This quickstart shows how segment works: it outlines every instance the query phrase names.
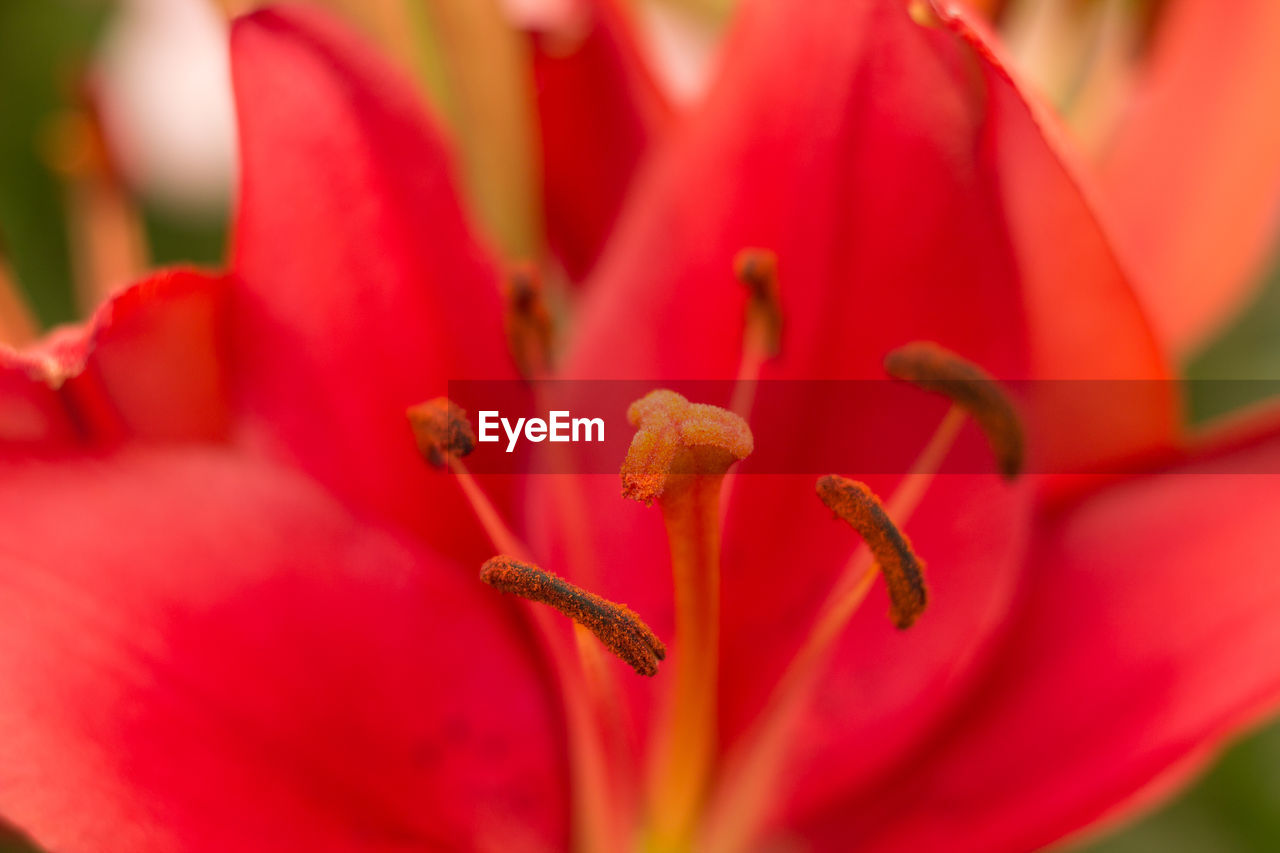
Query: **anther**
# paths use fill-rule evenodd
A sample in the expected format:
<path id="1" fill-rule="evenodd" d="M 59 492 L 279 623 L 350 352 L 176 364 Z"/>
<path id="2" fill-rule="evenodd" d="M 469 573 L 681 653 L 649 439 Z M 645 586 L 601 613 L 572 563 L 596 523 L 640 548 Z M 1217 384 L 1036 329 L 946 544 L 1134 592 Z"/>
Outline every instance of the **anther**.
<path id="1" fill-rule="evenodd" d="M 874 493 L 863 483 L 834 475 L 826 475 L 817 480 L 817 494 L 826 506 L 855 529 L 866 544 L 884 576 L 891 601 L 891 619 L 899 629 L 909 628 L 923 612 L 927 603 L 927 591 L 923 577 L 923 565 L 914 553 L 907 538 L 891 519 Z"/>
<path id="2" fill-rule="evenodd" d="M 746 310 L 745 325 L 749 331 L 754 330 L 764 355 L 771 357 L 776 356 L 781 349 L 782 317 L 778 286 L 778 268 L 776 255 L 767 249 L 749 248 L 741 251 L 735 256 L 734 269 L 736 277 L 747 288 L 749 296 Z"/>
<path id="3" fill-rule="evenodd" d="M 482 581 L 506 593 L 517 595 L 528 600 L 549 605 L 591 631 L 604 645 L 641 675 L 652 676 L 657 673 L 659 662 L 665 658 L 666 652 L 664 644 L 634 611 L 623 605 L 615 603 L 580 588 L 559 577 L 536 566 L 504 555 L 498 555 L 484 563 L 479 573 Z"/>
<path id="4" fill-rule="evenodd" d="M 884 367 L 892 377 L 912 383 L 921 389 L 945 395 L 967 412 L 983 431 L 1003 476 L 1008 479 L 1014 479 L 1022 470 L 1025 452 L 1024 433 L 1020 419 L 1010 398 L 1000 383 L 979 366 L 932 342 L 914 342 L 892 351 L 884 358 Z"/>
<path id="5" fill-rule="evenodd" d="M 526 377 L 536 377 L 548 368 L 552 339 L 552 322 L 545 300 L 544 289 L 540 275 L 534 264 L 524 263 L 513 266 L 504 284 L 505 305 L 504 328 L 510 351 L 521 374 Z"/>
<path id="6" fill-rule="evenodd" d="M 420 454 L 432 465 L 438 468 L 444 468 L 451 458 L 455 459 L 468 455 L 475 448 L 476 438 L 465 411 L 447 398 L 440 397 L 411 407 L 406 411 Z"/>
<path id="7" fill-rule="evenodd" d="M 649 504 L 662 495 L 673 475 L 696 474 L 724 474 L 733 463 L 747 457 L 753 449 L 753 437 L 745 419 L 729 411 L 712 405 L 691 403 L 681 395 L 668 390 L 656 390 L 629 406 L 627 418 L 637 430 L 620 471 L 623 485 L 623 496 Z"/>

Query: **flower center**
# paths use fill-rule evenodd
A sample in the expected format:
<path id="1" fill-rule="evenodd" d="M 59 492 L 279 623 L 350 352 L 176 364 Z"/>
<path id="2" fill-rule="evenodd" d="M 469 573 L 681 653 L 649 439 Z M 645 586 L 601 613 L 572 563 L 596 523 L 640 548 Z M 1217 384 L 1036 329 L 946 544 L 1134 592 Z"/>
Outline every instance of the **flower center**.
<path id="1" fill-rule="evenodd" d="M 750 729 L 721 756 L 716 731 L 719 666 L 721 504 L 728 471 L 753 451 L 754 439 L 745 418 L 731 411 L 693 402 L 670 390 L 655 390 L 630 405 L 627 415 L 636 432 L 620 470 L 623 496 L 661 509 L 668 537 L 675 594 L 675 645 L 668 699 L 652 742 L 645 802 L 637 813 L 635 768 L 615 674 L 600 659 L 606 649 L 644 676 L 658 676 L 667 648 L 634 610 L 594 594 L 534 564 L 530 549 L 512 532 L 461 461 L 476 445 L 466 413 L 444 397 L 410 408 L 407 414 L 422 456 L 433 465 L 450 470 L 498 554 L 480 568 L 481 581 L 526 601 L 523 611 L 558 678 L 566 715 L 574 795 L 575 835 L 584 849 L 621 849 L 636 843 L 651 851 L 740 851 L 757 837 L 775 800 L 773 786 L 785 766 L 795 726 L 820 681 L 832 647 L 878 577 L 885 577 L 894 625 L 906 630 L 922 618 L 928 601 L 923 566 L 903 530 L 969 417 L 982 429 L 1005 478 L 1021 471 L 1025 441 L 1016 410 L 1002 388 L 982 369 L 933 343 L 913 343 L 887 354 L 885 368 L 888 375 L 950 398 L 953 404 L 909 472 L 885 504 L 865 484 L 832 473 L 817 480 L 821 503 L 852 527 L 863 543 L 836 577 L 806 638 Z M 738 257 L 737 273 L 748 289 L 740 386 L 754 383 L 765 360 L 778 351 L 781 325 L 773 255 L 752 249 Z M 536 333 L 541 299 L 513 284 L 507 324 L 514 354 L 523 316 Z M 571 619 L 575 643 L 567 643 L 551 609 Z M 734 402 L 749 411 L 752 396 L 734 393 Z"/>

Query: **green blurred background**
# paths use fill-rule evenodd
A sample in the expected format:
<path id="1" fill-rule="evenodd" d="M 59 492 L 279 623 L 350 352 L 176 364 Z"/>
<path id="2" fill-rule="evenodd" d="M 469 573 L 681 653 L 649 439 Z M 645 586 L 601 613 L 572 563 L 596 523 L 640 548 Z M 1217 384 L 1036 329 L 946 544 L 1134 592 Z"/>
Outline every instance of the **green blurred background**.
<path id="1" fill-rule="evenodd" d="M 41 156 L 41 142 L 52 118 L 67 108 L 77 69 L 81 68 L 105 16 L 106 5 L 88 0 L 0 0 L 0 215 L 0 240 L 41 321 L 47 325 L 76 319 L 61 185 Z M 1271 851 L 1280 849 L 1280 724 L 1238 741 L 1192 788 L 1164 808 L 1127 828 L 1074 848 L 1079 853 L 1123 853 L 1127 851 Z M 1254 307 L 1185 369 L 1188 378 L 1280 378 L 1280 269 L 1278 265 Z M 144 205 L 148 236 L 156 265 L 188 261 L 212 267 L 222 262 L 225 242 L 225 223 L 192 221 Z M 1191 383 L 1190 402 L 1193 417 L 1201 421 L 1249 403 L 1250 384 Z M 31 850 L 20 839 L 0 837 L 0 853 Z"/>

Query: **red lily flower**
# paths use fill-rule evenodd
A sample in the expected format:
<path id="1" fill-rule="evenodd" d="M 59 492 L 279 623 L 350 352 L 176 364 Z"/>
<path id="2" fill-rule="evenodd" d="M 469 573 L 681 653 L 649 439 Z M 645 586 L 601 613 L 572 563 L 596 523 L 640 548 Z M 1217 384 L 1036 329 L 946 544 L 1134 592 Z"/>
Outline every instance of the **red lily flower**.
<path id="1" fill-rule="evenodd" d="M 813 496 L 813 477 L 737 477 L 725 510 L 722 559 L 717 560 L 719 467 L 655 511 L 619 499 L 616 478 L 585 478 L 577 515 L 557 513 L 556 479 L 448 478 L 421 465 L 403 419 L 406 406 L 444 393 L 449 378 L 512 378 L 495 265 L 465 224 L 444 145 L 403 82 L 340 28 L 311 13 L 263 11 L 236 23 L 232 49 L 245 171 L 229 274 L 164 273 L 112 298 L 84 329 L 67 331 L 0 363 L 0 504 L 15 533 L 0 556 L 0 813 L 51 850 L 334 850 L 623 848 L 640 839 L 716 849 L 793 837 L 821 849 L 1022 849 L 1050 842 L 1170 789 L 1225 737 L 1273 706 L 1279 686 L 1272 572 L 1272 479 L 1178 471 L 1274 470 L 1280 439 L 1267 423 L 1251 438 L 1186 452 L 1180 466 L 1068 491 L 1046 477 L 867 477 L 930 566 L 931 607 L 908 633 L 893 630 L 879 586 L 856 614 L 824 606 L 860 549 Z M 627 203 L 588 292 L 560 375 L 656 379 L 691 377 L 846 378 L 881 376 L 884 354 L 912 340 L 934 339 L 1004 378 L 1166 378 L 1165 362 L 1105 234 L 1017 88 L 963 16 L 908 14 L 897 0 L 822 2 L 797 15 L 783 2 L 746 9 L 712 99 L 679 130 Z M 559 629 L 476 580 L 476 567 L 516 540 L 498 517 L 516 518 L 538 561 L 635 608 L 669 645 L 676 678 L 639 679 L 622 668 L 579 671 Z M 1179 441 L 1173 399 L 1159 394 L 1135 412 L 1095 412 L 1088 423 L 1054 424 L 1032 409 L 1029 434 L 1053 471 L 1082 470 Z M 783 348 L 767 361 L 742 327 L 743 296 L 727 269 L 747 246 L 768 246 L 782 265 Z M 808 441 L 771 412 L 752 412 L 755 441 Z M 817 404 L 807 422 L 851 441 L 896 441 L 854 424 L 824 424 Z M 726 432 L 712 434 L 739 458 L 749 442 L 731 419 L 697 409 Z M 673 606 L 670 561 L 701 592 L 723 592 Z M 485 579 L 518 588 L 520 567 L 502 561 Z M 645 791 L 642 762 L 652 756 L 659 784 Z M 607 704 L 609 682 L 626 674 L 621 702 Z M 621 747 L 594 738 L 621 726 Z"/>

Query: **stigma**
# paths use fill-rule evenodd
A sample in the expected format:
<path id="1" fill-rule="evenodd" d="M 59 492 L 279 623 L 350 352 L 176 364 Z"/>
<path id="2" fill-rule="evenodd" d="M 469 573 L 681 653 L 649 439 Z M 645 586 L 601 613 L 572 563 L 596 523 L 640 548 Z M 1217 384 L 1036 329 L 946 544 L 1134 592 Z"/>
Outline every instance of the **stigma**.
<path id="1" fill-rule="evenodd" d="M 480 579 L 490 586 L 531 601 L 549 605 L 590 631 L 612 652 L 641 675 L 654 676 L 667 653 L 664 644 L 634 611 L 624 605 L 615 603 L 587 591 L 531 563 L 521 561 L 509 556 L 498 555 L 485 562 L 480 571 Z"/>
<path id="2" fill-rule="evenodd" d="M 637 430 L 620 470 L 624 497 L 648 504 L 661 497 L 674 476 L 703 474 L 723 475 L 732 464 L 749 456 L 754 446 L 752 434 L 745 420 L 737 414 L 716 406 L 692 403 L 678 393 L 668 390 L 656 390 L 635 402 L 628 408 L 627 419 Z"/>

